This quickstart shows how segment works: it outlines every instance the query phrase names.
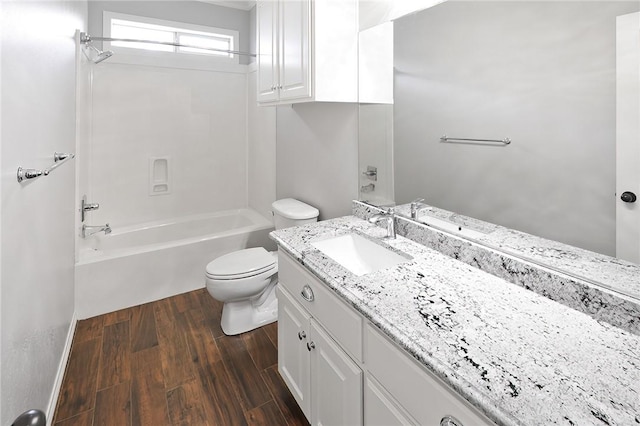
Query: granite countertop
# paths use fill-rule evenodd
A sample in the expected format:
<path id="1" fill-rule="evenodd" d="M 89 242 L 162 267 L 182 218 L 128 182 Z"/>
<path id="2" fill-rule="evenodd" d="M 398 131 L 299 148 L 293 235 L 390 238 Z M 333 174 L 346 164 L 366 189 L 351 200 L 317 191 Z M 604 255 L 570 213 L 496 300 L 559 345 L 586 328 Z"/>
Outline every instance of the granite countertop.
<path id="1" fill-rule="evenodd" d="M 526 233 L 459 214 L 422 203 L 419 218 L 427 220 L 429 216 L 461 224 L 467 228 L 479 231 L 485 234 L 475 240 L 484 245 L 554 269 L 574 276 L 606 289 L 634 298 L 640 298 L 640 266 L 627 261 Z M 405 217 L 410 217 L 410 209 L 409 204 L 397 206 L 397 213 Z"/>
<path id="2" fill-rule="evenodd" d="M 346 302 L 351 305 L 497 424 L 504 425 L 632 425 L 640 422 L 640 337 L 586 315 L 400 236 L 394 240 L 382 239 L 387 231 L 358 218 L 346 217 L 275 231 L 270 234 L 281 248 L 305 266 Z M 413 259 L 402 264 L 358 277 L 312 247 L 311 242 L 354 232 L 375 240 L 392 249 L 410 255 Z"/>

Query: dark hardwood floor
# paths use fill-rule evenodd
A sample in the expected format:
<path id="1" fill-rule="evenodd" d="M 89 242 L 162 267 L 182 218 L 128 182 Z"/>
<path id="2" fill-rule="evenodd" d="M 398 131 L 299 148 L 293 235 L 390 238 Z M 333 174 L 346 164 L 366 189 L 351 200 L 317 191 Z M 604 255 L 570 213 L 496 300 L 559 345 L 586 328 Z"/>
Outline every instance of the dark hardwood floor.
<path id="1" fill-rule="evenodd" d="M 221 303 L 214 300 L 204 289 L 84 320 L 78 323 L 53 422 L 54 426 L 143 425 L 309 425 L 277 371 L 277 323 L 237 336 L 225 336 L 220 327 Z"/>

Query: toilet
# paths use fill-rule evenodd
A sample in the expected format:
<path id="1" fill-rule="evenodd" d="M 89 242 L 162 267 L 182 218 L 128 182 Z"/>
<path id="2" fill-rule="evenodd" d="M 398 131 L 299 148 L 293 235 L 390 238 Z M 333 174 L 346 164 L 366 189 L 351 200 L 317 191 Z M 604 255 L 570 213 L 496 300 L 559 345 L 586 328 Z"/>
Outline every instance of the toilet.
<path id="1" fill-rule="evenodd" d="M 270 252 L 260 247 L 236 251 L 214 259 L 206 267 L 206 289 L 213 298 L 224 303 L 222 312 L 221 327 L 225 335 L 236 335 L 277 321 L 277 301 L 275 292 L 278 271 L 277 252 Z M 319 210 L 296 199 L 288 198 L 275 201 L 272 205 L 275 229 L 280 229 L 317 221 Z"/>

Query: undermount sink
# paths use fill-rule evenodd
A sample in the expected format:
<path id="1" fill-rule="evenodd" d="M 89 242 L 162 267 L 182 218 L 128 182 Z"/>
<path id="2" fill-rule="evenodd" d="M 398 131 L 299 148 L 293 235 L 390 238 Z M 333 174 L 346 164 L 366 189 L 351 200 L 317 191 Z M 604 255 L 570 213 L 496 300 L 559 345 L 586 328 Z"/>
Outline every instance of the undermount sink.
<path id="1" fill-rule="evenodd" d="M 410 258 L 402 256 L 390 250 L 375 242 L 356 234 L 350 234 L 314 242 L 310 244 L 357 276 L 361 276 L 382 269 L 392 267 L 404 262 L 408 262 Z"/>
<path id="2" fill-rule="evenodd" d="M 457 235 L 473 239 L 477 239 L 486 235 L 486 233 L 472 229 L 468 227 L 435 217 L 427 215 L 421 215 L 417 218 L 419 222 L 432 227 Z"/>

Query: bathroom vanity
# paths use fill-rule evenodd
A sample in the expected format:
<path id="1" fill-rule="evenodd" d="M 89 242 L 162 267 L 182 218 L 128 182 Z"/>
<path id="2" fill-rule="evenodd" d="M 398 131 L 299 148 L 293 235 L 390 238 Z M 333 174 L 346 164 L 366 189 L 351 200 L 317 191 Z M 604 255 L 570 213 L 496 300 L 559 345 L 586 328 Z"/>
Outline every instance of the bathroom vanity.
<path id="1" fill-rule="evenodd" d="M 270 235 L 279 244 L 279 371 L 311 424 L 343 424 L 390 425 L 394 424 L 509 425 L 568 424 L 584 425 L 615 424 L 623 425 L 640 424 L 640 401 L 637 384 L 640 380 L 640 335 L 582 312 L 402 236 L 387 240 L 385 230 L 357 217 L 349 216 L 274 232 Z M 357 235 L 405 258 L 394 266 L 357 274 L 317 248 L 314 243 L 346 235 Z"/>
<path id="2" fill-rule="evenodd" d="M 324 284 L 285 252 L 279 251 L 280 290 L 278 295 L 280 312 L 279 319 L 279 371 L 311 424 L 355 425 L 364 423 L 368 425 L 421 424 L 440 424 L 441 420 L 455 417 L 461 425 L 488 425 L 493 423 L 458 397 L 455 393 L 381 332 L 362 315 L 335 296 Z"/>

